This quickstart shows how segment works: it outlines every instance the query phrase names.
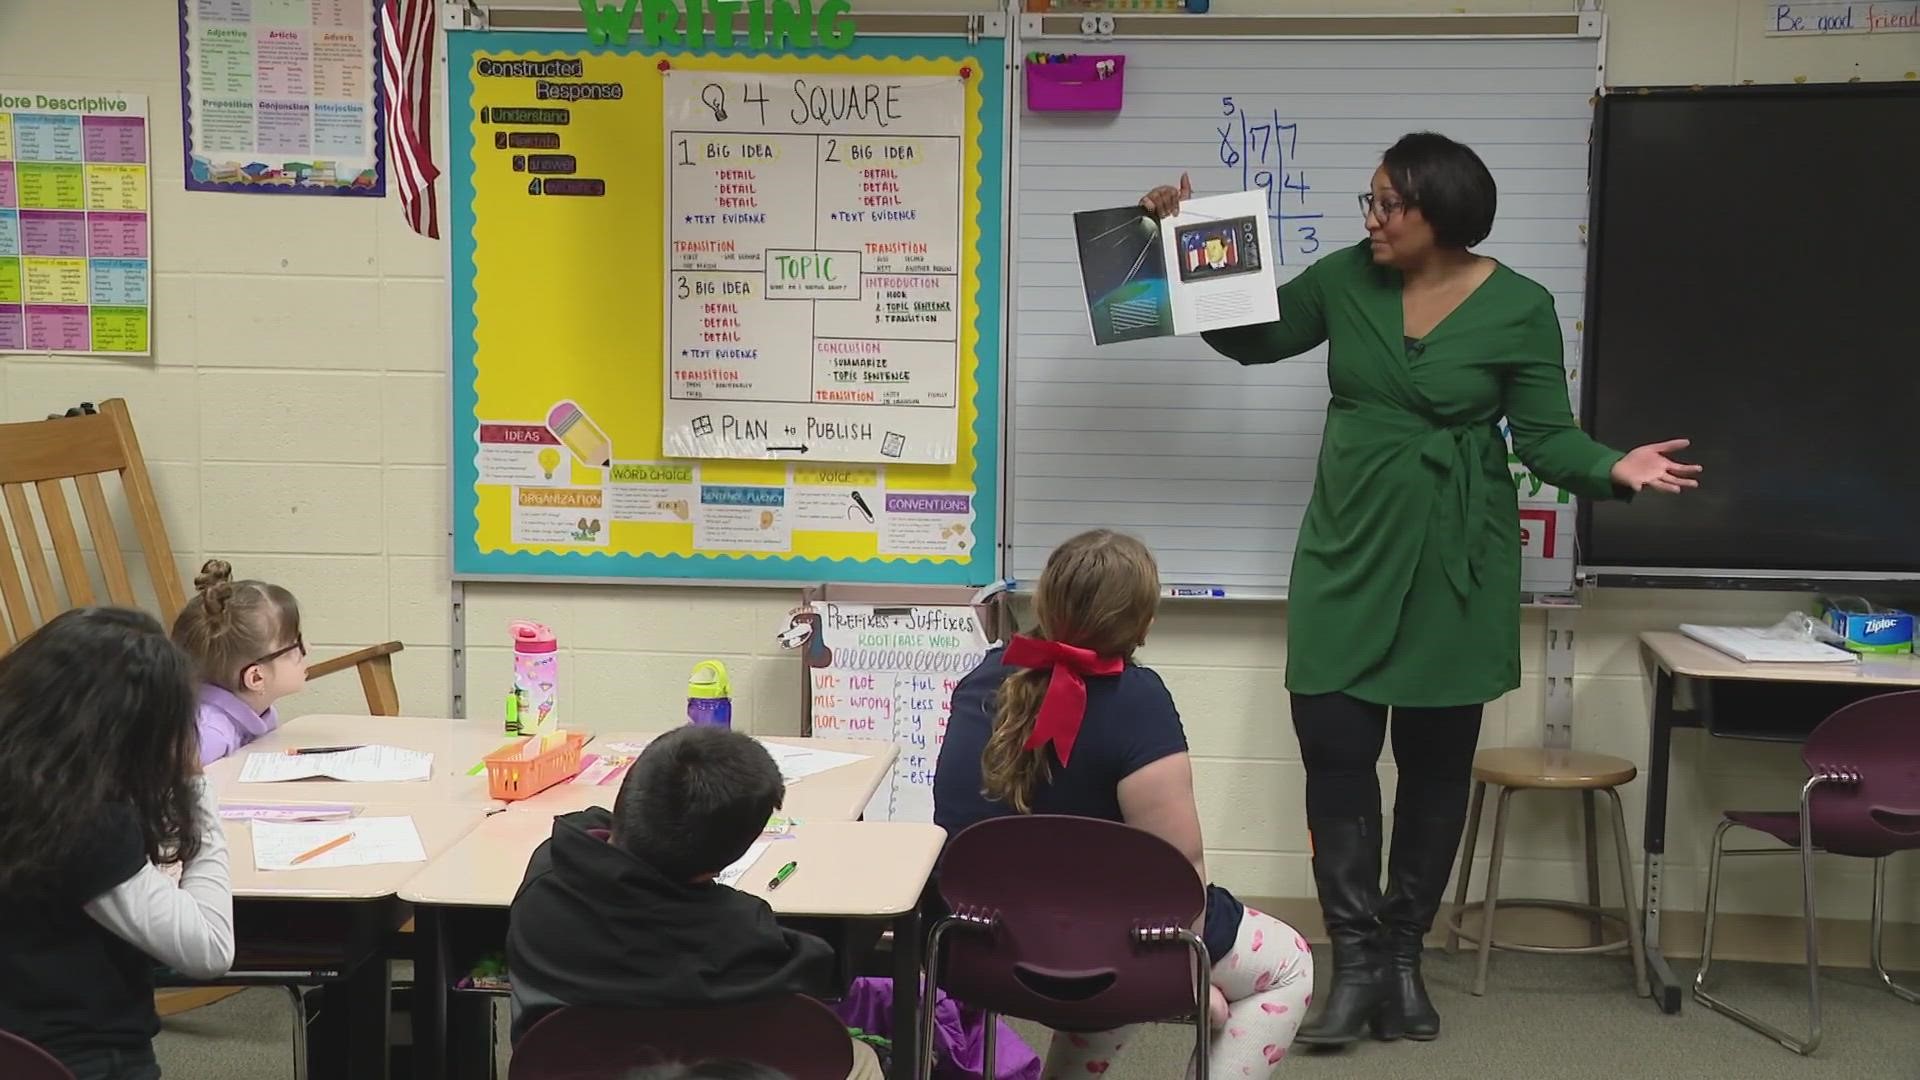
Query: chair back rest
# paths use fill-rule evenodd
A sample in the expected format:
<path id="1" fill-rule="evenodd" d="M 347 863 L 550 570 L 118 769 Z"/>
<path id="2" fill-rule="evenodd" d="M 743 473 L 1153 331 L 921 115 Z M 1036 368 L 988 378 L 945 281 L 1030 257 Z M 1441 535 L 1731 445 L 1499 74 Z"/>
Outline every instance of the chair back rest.
<path id="1" fill-rule="evenodd" d="M 21 1037 L 5 1031 L 0 1031 L 0 1076 L 12 1080 L 74 1080 L 73 1074 L 59 1061 L 39 1046 Z"/>
<path id="2" fill-rule="evenodd" d="M 628 1070 L 655 1065 L 720 1060 L 746 1061 L 771 1067 L 796 1080 L 845 1080 L 853 1066 L 853 1046 L 847 1029 L 825 1005 L 800 995 L 788 995 L 751 1003 L 703 1008 L 646 1010 L 632 1008 L 564 1007 L 540 1019 L 513 1047 L 508 1080 L 620 1080 Z"/>
<path id="3" fill-rule="evenodd" d="M 1875 858 L 1899 851 L 1920 849 L 1920 689 L 1870 697 L 1842 707 L 1820 724 L 1804 744 L 1803 759 L 1812 774 L 1842 777 L 1844 782 L 1819 785 L 1810 796 L 1811 839 L 1823 849 L 1839 854 Z"/>
<path id="4" fill-rule="evenodd" d="M 167 624 L 185 604 L 185 594 L 125 400 L 109 399 L 94 412 L 23 423 L 0 424 L 0 609 L 0 654 L 63 610 L 104 602 L 127 607 L 148 607 L 137 600 L 102 476 L 115 473 L 158 605 L 149 609 Z M 67 491 L 73 491 L 99 573 L 97 590 Z"/>
<path id="5" fill-rule="evenodd" d="M 1177 940 L 1142 941 L 1136 931 L 1190 929 L 1204 907 L 1205 889 L 1191 863 L 1168 843 L 1144 831 L 1116 822 L 1071 816 L 1031 815 L 996 818 L 970 826 L 951 841 L 940 863 L 939 890 L 950 912 L 990 924 L 956 927 L 943 936 L 940 981 L 949 994 L 967 1004 L 1069 1031 L 1098 1031 L 1193 1013 L 1196 976 L 1191 952 Z"/>

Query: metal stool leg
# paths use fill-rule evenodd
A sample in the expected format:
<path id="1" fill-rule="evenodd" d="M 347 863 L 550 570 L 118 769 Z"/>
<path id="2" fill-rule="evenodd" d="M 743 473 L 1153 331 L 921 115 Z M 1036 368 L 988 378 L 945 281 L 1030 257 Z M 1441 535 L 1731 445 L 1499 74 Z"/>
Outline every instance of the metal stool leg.
<path id="1" fill-rule="evenodd" d="M 1477 846 L 1477 839 L 1487 787 L 1486 782 L 1476 782 L 1466 831 L 1460 857 L 1460 864 L 1452 913 L 1447 921 L 1448 927 L 1446 950 L 1449 954 L 1457 953 L 1460 938 L 1456 926 L 1467 900 L 1472 868 Z"/>
<path id="2" fill-rule="evenodd" d="M 1502 787 L 1497 804 L 1491 854 L 1479 936 L 1479 952 L 1476 975 L 1472 991 L 1475 996 L 1484 996 L 1490 958 L 1495 932 L 1495 921 L 1499 886 L 1504 854 L 1505 833 L 1508 817 L 1509 805 L 1515 789 Z"/>
<path id="3" fill-rule="evenodd" d="M 1870 929 L 1872 966 L 1875 973 L 1889 991 L 1909 1003 L 1920 1004 L 1920 993 L 1896 983 L 1884 964 L 1883 943 L 1886 867 L 1887 858 L 1874 859 L 1874 891 Z"/>
<path id="4" fill-rule="evenodd" d="M 1631 857 L 1627 835 L 1628 826 L 1622 803 L 1617 790 L 1609 788 L 1605 790 L 1613 805 L 1616 853 L 1630 953 L 1634 971 L 1636 996 L 1646 996 L 1651 993 L 1646 970 L 1646 955 L 1639 917 L 1635 909 Z M 1595 905 L 1599 902 L 1597 884 L 1594 899 Z M 1596 937 L 1600 920 L 1596 915 Z"/>
<path id="5" fill-rule="evenodd" d="M 292 1010 L 292 1044 L 295 1080 L 306 1080 L 308 1072 L 306 1028 L 307 1017 L 302 988 L 297 985 L 288 985 L 284 987 L 290 995 Z"/>
<path id="6" fill-rule="evenodd" d="M 1593 909 L 1590 931 L 1590 946 L 1600 946 L 1603 941 L 1603 920 L 1601 914 L 1601 893 L 1599 877 L 1598 844 L 1596 821 L 1596 796 L 1592 790 L 1581 792 L 1582 801 L 1583 829 L 1589 906 Z"/>
<path id="7" fill-rule="evenodd" d="M 996 1076 L 997 1029 L 999 1024 L 999 1014 L 991 1011 L 984 1011 L 985 1028 L 983 1036 L 983 1058 L 982 1077 L 991 1080 Z M 926 1056 L 930 1060 L 932 1056 L 930 1049 Z"/>

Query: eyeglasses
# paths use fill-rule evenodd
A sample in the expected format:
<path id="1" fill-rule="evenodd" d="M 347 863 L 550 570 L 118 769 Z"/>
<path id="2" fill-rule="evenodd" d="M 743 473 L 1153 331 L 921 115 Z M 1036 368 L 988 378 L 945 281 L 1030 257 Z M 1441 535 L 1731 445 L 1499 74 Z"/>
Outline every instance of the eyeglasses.
<path id="1" fill-rule="evenodd" d="M 1364 216 L 1373 216 L 1383 222 L 1390 220 L 1395 214 L 1406 209 L 1411 204 L 1405 201 L 1382 198 L 1377 198 L 1371 191 L 1357 195 L 1358 201 Z"/>
<path id="2" fill-rule="evenodd" d="M 295 642 L 256 659 L 243 667 L 243 672 L 248 668 L 256 666 L 266 666 L 283 656 L 297 651 L 303 658 L 307 653 L 302 635 L 296 635 Z"/>

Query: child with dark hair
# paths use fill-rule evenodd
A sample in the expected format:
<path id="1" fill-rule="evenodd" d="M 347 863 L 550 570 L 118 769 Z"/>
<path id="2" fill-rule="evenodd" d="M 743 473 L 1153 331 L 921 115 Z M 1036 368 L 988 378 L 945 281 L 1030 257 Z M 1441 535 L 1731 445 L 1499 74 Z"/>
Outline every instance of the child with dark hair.
<path id="1" fill-rule="evenodd" d="M 153 995 L 156 962 L 198 979 L 224 975 L 233 958 L 234 938 L 228 852 L 214 798 L 200 772 L 196 746 L 192 665 L 149 614 L 117 608 L 86 608 L 60 614 L 0 659 L 0 1028 L 37 1043 L 58 1058 L 79 1080 L 155 1080 L 160 1074 L 150 1042 L 159 1029 Z M 179 865 L 178 881 L 159 868 Z"/>
<path id="2" fill-rule="evenodd" d="M 633 1070 L 626 1074 L 623 1080 L 792 1080 L 788 1075 L 772 1067 L 740 1060 L 710 1060 L 692 1064 L 671 1064 Z"/>
<path id="3" fill-rule="evenodd" d="M 552 836 L 535 851 L 510 910 L 507 952 L 512 991 L 512 1038 L 516 1041 L 544 1015 L 564 1006 L 679 1008 L 732 1004 L 826 988 L 833 969 L 831 948 L 819 938 L 780 927 L 765 901 L 713 881 L 719 873 L 746 853 L 784 800 L 784 781 L 770 754 L 755 739 L 728 730 L 688 725 L 657 738 L 640 754 L 625 777 L 612 812 L 597 807 L 555 818 Z M 855 1043 L 855 1076 L 879 1073 L 871 1048 Z"/>

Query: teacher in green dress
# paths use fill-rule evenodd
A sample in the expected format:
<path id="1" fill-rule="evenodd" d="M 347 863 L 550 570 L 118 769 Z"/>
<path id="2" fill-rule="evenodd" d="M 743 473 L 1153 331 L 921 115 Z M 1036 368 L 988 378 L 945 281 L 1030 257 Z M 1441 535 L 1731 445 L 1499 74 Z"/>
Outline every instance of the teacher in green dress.
<path id="1" fill-rule="evenodd" d="M 1324 256 L 1278 289 L 1278 322 L 1206 334 L 1209 346 L 1244 365 L 1273 363 L 1327 344 L 1330 400 L 1313 490 L 1298 538 L 1289 590 L 1287 687 L 1307 778 L 1306 799 L 1316 886 L 1335 954 L 1332 987 L 1296 1038 L 1305 1044 L 1338 1045 L 1363 1037 L 1432 1039 L 1440 1022 L 1420 978 L 1422 941 L 1435 918 L 1461 835 L 1483 705 L 1519 686 L 1519 534 L 1515 491 L 1499 423 L 1505 416 L 1518 457 L 1545 481 L 1588 499 L 1693 489 L 1700 468 L 1669 457 L 1688 445 L 1680 439 L 1617 452 L 1581 433 L 1568 407 L 1562 327 L 1548 290 L 1493 259 L 1471 252 L 1493 229 L 1497 186 L 1482 160 L 1467 147 L 1437 134 L 1409 134 L 1388 150 L 1360 201 L 1368 239 Z M 1381 880 L 1382 812 L 1376 765 L 1390 730 L 1399 773 L 1385 888 Z M 1192 190 L 1186 177 L 1146 195 L 1142 204 L 1157 216 L 1172 216 Z"/>

